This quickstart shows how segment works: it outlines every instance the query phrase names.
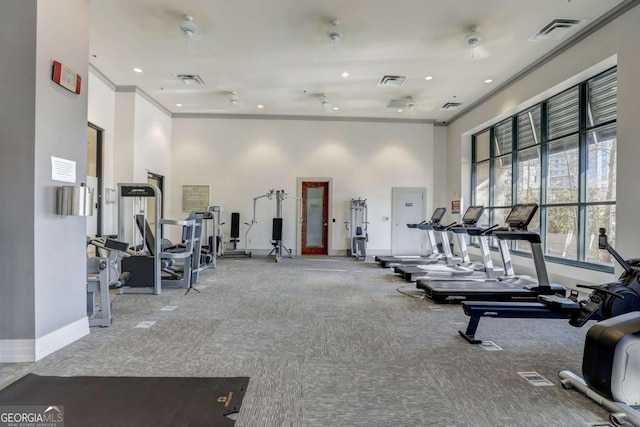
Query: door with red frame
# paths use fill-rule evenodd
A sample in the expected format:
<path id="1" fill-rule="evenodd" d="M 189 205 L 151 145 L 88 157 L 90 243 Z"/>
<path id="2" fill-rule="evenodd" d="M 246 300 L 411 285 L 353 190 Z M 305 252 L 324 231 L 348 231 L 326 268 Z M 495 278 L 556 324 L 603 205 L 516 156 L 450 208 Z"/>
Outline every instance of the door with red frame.
<path id="1" fill-rule="evenodd" d="M 301 228 L 302 236 L 302 244 L 301 251 L 302 255 L 324 255 L 328 254 L 328 202 L 329 182 L 302 182 L 302 224 Z"/>

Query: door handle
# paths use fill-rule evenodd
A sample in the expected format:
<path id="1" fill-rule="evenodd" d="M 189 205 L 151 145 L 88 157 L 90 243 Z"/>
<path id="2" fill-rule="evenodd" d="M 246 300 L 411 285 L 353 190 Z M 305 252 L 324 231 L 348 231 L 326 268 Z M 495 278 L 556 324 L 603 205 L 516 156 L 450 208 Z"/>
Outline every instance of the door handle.
<path id="1" fill-rule="evenodd" d="M 329 223 L 324 223 L 323 226 L 327 226 L 328 224 Z"/>

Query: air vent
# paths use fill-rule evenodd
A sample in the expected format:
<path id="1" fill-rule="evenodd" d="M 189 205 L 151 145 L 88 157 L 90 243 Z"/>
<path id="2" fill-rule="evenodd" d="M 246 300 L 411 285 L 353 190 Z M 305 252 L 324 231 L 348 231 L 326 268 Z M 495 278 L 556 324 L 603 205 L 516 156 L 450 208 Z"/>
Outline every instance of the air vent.
<path id="1" fill-rule="evenodd" d="M 463 104 L 459 103 L 451 102 L 447 102 L 439 109 L 442 110 L 454 110 L 460 107 Z"/>
<path id="2" fill-rule="evenodd" d="M 198 75 L 186 74 L 176 74 L 175 76 L 182 84 L 187 85 L 195 86 L 196 85 L 204 86 L 206 85 L 202 78 Z"/>
<path id="3" fill-rule="evenodd" d="M 409 98 L 401 98 L 403 99 L 398 99 L 390 100 L 387 105 L 387 108 L 402 109 L 408 108 L 412 108 L 415 106 L 415 102 L 413 99 Z"/>
<path id="4" fill-rule="evenodd" d="M 406 76 L 390 75 L 384 75 L 380 80 L 377 85 L 377 86 L 382 87 L 401 87 L 405 80 L 406 80 Z"/>
<path id="5" fill-rule="evenodd" d="M 543 27 L 528 40 L 533 41 L 559 41 L 566 38 L 580 28 L 586 25 L 591 19 L 554 19 Z"/>

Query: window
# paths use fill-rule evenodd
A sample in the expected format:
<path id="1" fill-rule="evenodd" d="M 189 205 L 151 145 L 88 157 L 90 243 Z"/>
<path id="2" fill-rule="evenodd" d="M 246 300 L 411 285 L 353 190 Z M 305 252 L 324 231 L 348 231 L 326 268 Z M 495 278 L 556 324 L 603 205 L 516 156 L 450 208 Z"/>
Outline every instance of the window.
<path id="1" fill-rule="evenodd" d="M 583 82 L 484 130 L 473 137 L 472 191 L 474 204 L 486 206 L 484 221 L 489 224 L 502 223 L 509 209 L 517 203 L 538 203 L 541 207 L 528 228 L 541 232 L 545 254 L 549 260 L 610 271 L 614 260 L 604 251 L 598 250 L 598 234 L 601 227 L 606 227 L 610 242 L 615 242 L 617 134 L 617 74 L 614 68 Z M 512 245 L 517 250 L 529 250 L 525 245 Z"/>

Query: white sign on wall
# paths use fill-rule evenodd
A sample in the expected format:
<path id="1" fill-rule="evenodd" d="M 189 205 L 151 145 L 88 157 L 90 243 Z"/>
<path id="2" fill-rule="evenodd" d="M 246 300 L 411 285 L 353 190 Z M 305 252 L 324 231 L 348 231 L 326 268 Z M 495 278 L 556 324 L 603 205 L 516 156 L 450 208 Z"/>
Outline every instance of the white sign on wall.
<path id="1" fill-rule="evenodd" d="M 209 205 L 210 198 L 209 191 L 209 185 L 182 185 L 182 212 L 206 211 Z"/>
<path id="2" fill-rule="evenodd" d="M 56 157 L 52 156 L 51 159 L 51 163 L 52 167 L 51 172 L 51 179 L 55 181 L 59 181 L 71 183 L 76 183 L 76 162 L 74 161 Z"/>

